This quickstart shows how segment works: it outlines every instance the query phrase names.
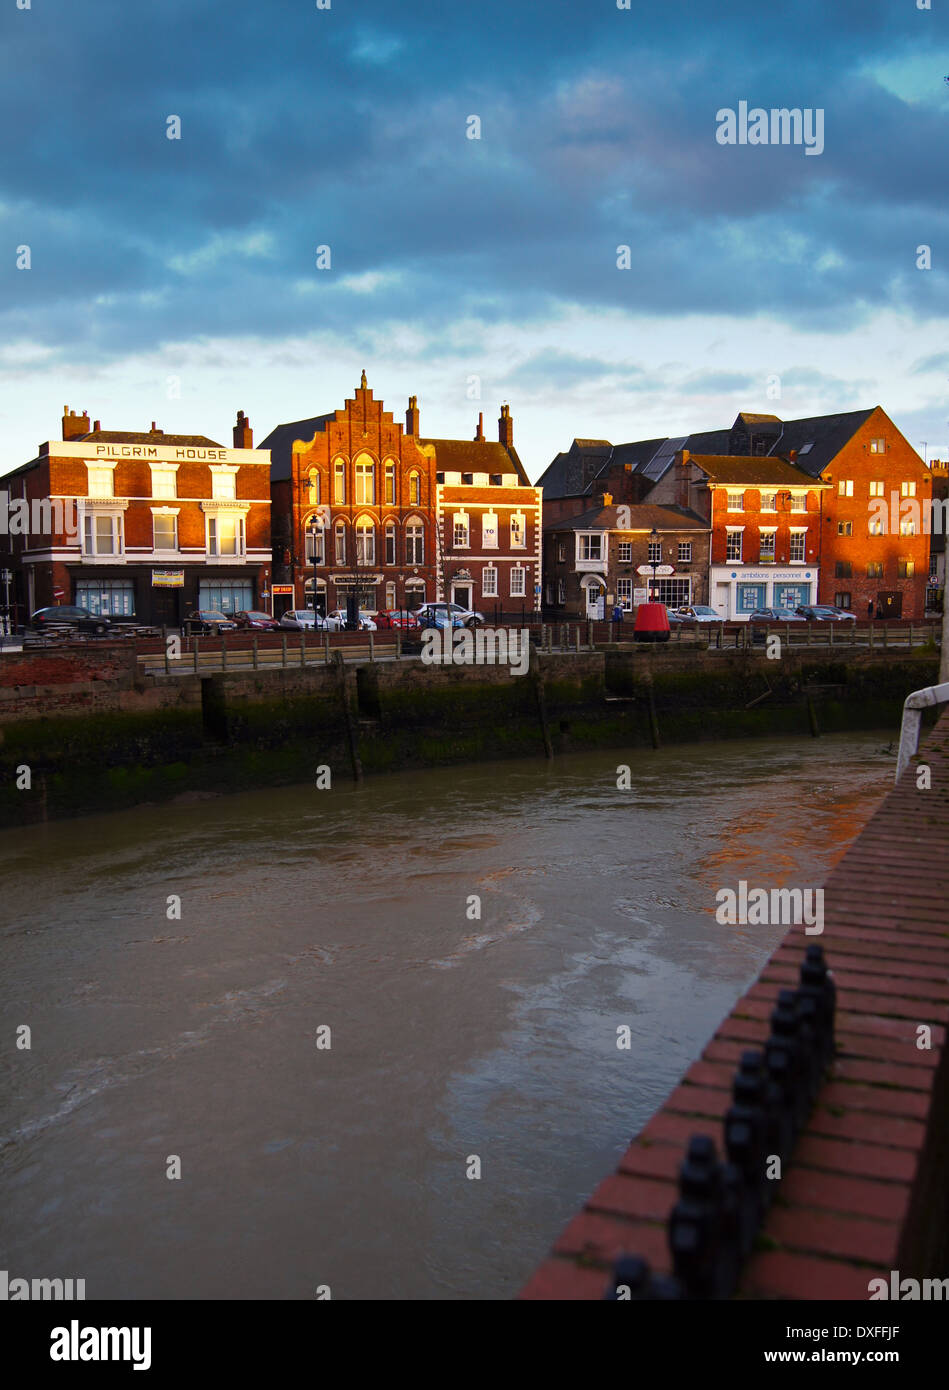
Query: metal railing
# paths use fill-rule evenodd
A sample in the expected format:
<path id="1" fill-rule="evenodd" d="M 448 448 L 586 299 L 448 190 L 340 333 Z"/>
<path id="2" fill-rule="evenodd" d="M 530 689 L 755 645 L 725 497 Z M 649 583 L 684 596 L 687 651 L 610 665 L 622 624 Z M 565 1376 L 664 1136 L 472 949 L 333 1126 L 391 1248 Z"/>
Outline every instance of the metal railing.
<path id="1" fill-rule="evenodd" d="M 922 714 L 925 709 L 949 702 L 949 682 L 913 691 L 904 702 L 895 779 L 897 783 L 918 750 Z"/>

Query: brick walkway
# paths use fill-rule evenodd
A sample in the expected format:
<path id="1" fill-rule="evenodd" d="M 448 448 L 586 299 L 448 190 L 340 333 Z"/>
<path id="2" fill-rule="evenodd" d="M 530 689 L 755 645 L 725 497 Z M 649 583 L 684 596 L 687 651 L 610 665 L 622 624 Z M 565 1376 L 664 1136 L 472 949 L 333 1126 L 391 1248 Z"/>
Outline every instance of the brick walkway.
<path id="1" fill-rule="evenodd" d="M 923 743 L 920 755 L 825 881 L 824 934 L 806 938 L 802 926 L 792 928 L 674 1092 L 627 1149 L 616 1172 L 599 1185 L 520 1294 L 524 1299 L 601 1299 L 613 1261 L 621 1253 L 643 1255 L 658 1272 L 671 1272 L 665 1222 L 677 1196 L 675 1179 L 691 1134 L 710 1133 L 723 1155 L 721 1121 L 731 1102 L 731 1083 L 742 1049 L 764 1045 L 779 987 L 795 988 L 806 944 L 820 940 L 837 987 L 836 1058 L 786 1169 L 781 1190 L 743 1272 L 739 1297 L 758 1299 L 868 1299 L 868 1281 L 897 1269 L 904 1278 L 946 1277 L 949 1246 L 949 1066 L 945 1044 L 949 1010 L 949 713 Z M 932 790 L 917 790 L 916 767 L 930 766 Z M 931 1028 L 931 1049 L 917 1047 L 920 1025 Z"/>

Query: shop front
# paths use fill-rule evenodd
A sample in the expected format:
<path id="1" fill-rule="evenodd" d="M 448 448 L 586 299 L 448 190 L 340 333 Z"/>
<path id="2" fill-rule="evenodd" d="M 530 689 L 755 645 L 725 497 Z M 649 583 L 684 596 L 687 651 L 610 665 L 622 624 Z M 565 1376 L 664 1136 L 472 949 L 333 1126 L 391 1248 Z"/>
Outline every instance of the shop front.
<path id="1" fill-rule="evenodd" d="M 746 620 L 751 612 L 758 608 L 795 609 L 800 605 L 816 602 L 818 589 L 818 569 L 815 565 L 789 568 L 744 568 L 734 566 L 712 566 L 710 570 L 710 602 L 723 620 Z"/>
<path id="2" fill-rule="evenodd" d="M 228 614 L 257 607 L 258 578 L 256 567 L 251 571 L 223 567 L 149 566 L 69 567 L 71 596 L 63 600 L 116 620 L 131 620 L 150 625 L 176 627 L 194 609 L 210 609 Z"/>

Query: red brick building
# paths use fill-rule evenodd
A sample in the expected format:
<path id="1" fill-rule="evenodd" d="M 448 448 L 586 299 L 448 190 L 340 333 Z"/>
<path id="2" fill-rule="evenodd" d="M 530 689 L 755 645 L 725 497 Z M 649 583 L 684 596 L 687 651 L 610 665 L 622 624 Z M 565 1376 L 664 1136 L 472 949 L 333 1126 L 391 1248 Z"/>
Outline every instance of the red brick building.
<path id="1" fill-rule="evenodd" d="M 344 608 L 349 594 L 357 591 L 363 609 L 416 608 L 423 602 L 444 598 L 493 613 L 495 602 L 507 609 L 537 606 L 540 580 L 540 494 L 529 482 L 513 447 L 513 425 L 508 406 L 502 406 L 497 443 L 485 440 L 480 421 L 474 440 L 466 441 L 421 436 L 417 397 L 410 397 L 403 427 L 375 398 L 363 372 L 361 384 L 340 410 L 278 426 L 262 443 L 272 454 L 275 582 L 278 590 L 275 611 L 312 606 L 314 580 L 319 611 Z"/>
<path id="2" fill-rule="evenodd" d="M 685 502 L 674 462 L 680 453 L 717 460 L 719 471 L 729 463 L 732 491 L 746 494 L 740 515 L 715 526 L 709 603 L 735 617 L 757 598 L 785 600 L 806 589 L 810 600 L 850 607 L 863 619 L 872 600 L 875 615 L 912 619 L 924 616 L 930 560 L 928 525 L 932 478 L 922 459 L 880 407 L 858 411 L 785 421 L 771 414 L 739 413 L 730 428 L 614 446 L 605 440 L 575 440 L 568 451 L 557 455 L 538 482 L 544 487 L 545 523 L 588 509 L 595 494 L 609 490 L 617 501 L 688 505 L 711 519 L 711 499 L 700 505 L 695 487 Z M 778 480 L 736 470 L 739 457 L 750 463 L 765 459 L 798 472 L 785 478 L 788 514 L 763 515 L 760 491 L 771 492 Z M 786 540 L 789 572 L 781 577 L 771 565 L 769 531 L 774 527 L 775 567 Z M 728 563 L 728 550 L 737 555 L 737 540 L 727 543 L 728 527 L 742 536 L 742 560 Z M 797 560 L 801 541 L 791 539 L 805 526 L 805 560 Z M 804 506 L 807 514 L 795 520 L 790 510 Z M 820 515 L 815 531 L 814 508 Z"/>
<path id="3" fill-rule="evenodd" d="M 272 453 L 271 486 L 273 500 L 275 583 L 292 591 L 274 594 L 276 615 L 294 607 L 312 607 L 315 577 L 318 610 L 324 613 L 346 607 L 349 595 L 355 591 L 365 609 L 414 608 L 436 597 L 435 464 L 432 451 L 423 449 L 418 436 L 419 414 L 415 397 L 410 398 L 403 428 L 375 397 L 363 373 L 360 387 L 340 410 L 278 426 L 262 444 Z"/>
<path id="4" fill-rule="evenodd" d="M 175 626 L 195 607 L 231 612 L 260 605 L 267 590 L 271 565 L 269 453 L 253 449 L 251 427 L 241 411 L 234 430 L 234 448 L 228 448 L 205 436 L 167 435 L 153 423 L 150 432 L 106 431 L 66 408 L 62 423 L 63 438 L 40 444 L 36 458 L 5 476 L 11 547 L 16 561 L 19 619 L 46 605 L 75 604 L 107 616 Z"/>
<path id="5" fill-rule="evenodd" d="M 438 597 L 482 612 L 489 618 L 526 613 L 540 608 L 542 573 L 542 490 L 531 485 L 513 444 L 513 422 L 508 404 L 501 404 L 497 443 L 485 439 L 481 414 L 473 441 L 425 438 L 423 446 L 434 453 L 436 469 L 436 510 L 438 530 Z"/>
<path id="6" fill-rule="evenodd" d="M 704 517 L 712 527 L 707 577 L 709 602 L 724 619 L 741 619 L 759 607 L 791 608 L 818 601 L 821 530 L 821 498 L 830 485 L 813 480 L 792 461 L 774 457 L 694 455 L 686 448 L 676 453 L 675 466 L 649 496 L 670 499 Z"/>

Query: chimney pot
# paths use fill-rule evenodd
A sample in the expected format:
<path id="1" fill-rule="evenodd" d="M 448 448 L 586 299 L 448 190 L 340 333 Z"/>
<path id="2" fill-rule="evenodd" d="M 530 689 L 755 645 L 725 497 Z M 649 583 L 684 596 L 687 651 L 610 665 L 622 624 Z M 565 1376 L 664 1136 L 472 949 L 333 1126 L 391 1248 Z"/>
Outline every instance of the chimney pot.
<path id="1" fill-rule="evenodd" d="M 418 436 L 420 425 L 420 418 L 417 403 L 417 396 L 413 395 L 409 397 L 405 420 L 406 418 L 405 432 L 409 435 Z"/>
<path id="2" fill-rule="evenodd" d="M 238 410 L 236 423 L 233 429 L 233 447 L 253 449 L 253 433 L 250 423 L 243 410 Z"/>
<path id="3" fill-rule="evenodd" d="M 62 439 L 66 441 L 78 438 L 90 432 L 90 425 L 87 411 L 82 415 L 78 415 L 67 407 L 64 407 L 64 414 L 62 420 Z"/>
<path id="4" fill-rule="evenodd" d="M 513 447 L 513 421 L 510 412 L 510 405 L 504 402 L 500 409 L 500 417 L 498 423 L 498 437 L 501 444 L 509 447 Z"/>

